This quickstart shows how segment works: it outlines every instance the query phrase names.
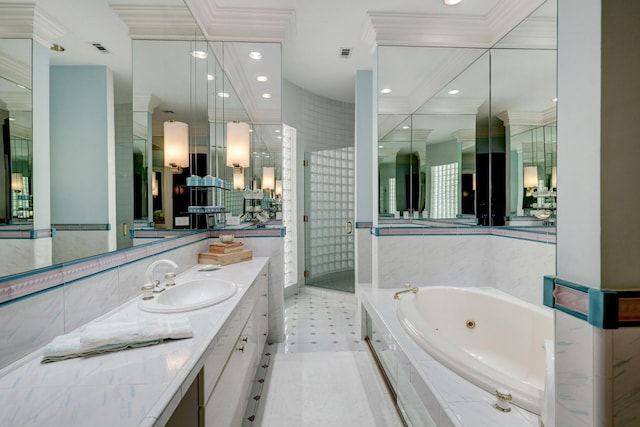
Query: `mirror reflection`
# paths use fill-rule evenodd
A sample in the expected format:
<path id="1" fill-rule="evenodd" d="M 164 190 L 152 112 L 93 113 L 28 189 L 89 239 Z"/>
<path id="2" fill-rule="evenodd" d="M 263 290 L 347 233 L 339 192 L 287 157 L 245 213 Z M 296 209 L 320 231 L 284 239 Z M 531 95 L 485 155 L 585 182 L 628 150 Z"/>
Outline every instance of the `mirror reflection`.
<path id="1" fill-rule="evenodd" d="M 0 150 L 3 160 L 0 167 L 0 224 L 12 225 L 21 228 L 31 228 L 33 217 L 33 190 L 32 186 L 33 168 L 31 76 L 31 39 L 0 39 L 0 141 Z"/>
<path id="2" fill-rule="evenodd" d="M 475 217 L 476 165 L 476 122 L 489 100 L 488 55 L 485 50 L 417 47 L 380 47 L 379 51 L 380 77 L 378 149 L 379 173 L 379 213 L 382 217 L 425 218 L 433 219 Z M 403 67 L 408 60 L 414 67 L 408 73 Z M 385 114 L 395 111 L 410 110 L 410 114 Z"/>

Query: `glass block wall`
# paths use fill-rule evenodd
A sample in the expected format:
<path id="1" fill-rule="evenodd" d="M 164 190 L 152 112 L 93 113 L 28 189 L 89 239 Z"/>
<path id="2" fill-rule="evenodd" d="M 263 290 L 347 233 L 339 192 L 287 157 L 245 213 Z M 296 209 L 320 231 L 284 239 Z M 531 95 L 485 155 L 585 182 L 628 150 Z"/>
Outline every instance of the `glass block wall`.
<path id="1" fill-rule="evenodd" d="M 431 166 L 431 209 L 430 218 L 452 218 L 456 217 L 458 213 L 459 193 L 460 184 L 458 163 L 452 163 L 443 165 Z"/>
<path id="2" fill-rule="evenodd" d="M 307 196 L 309 200 L 309 224 L 309 242 L 306 243 L 309 249 L 307 256 L 307 266 L 310 278 L 318 277 L 330 273 L 352 270 L 354 266 L 354 242 L 353 235 L 347 234 L 346 227 L 347 221 L 354 221 L 354 147 L 320 151 L 311 153 L 309 162 L 310 172 L 309 190 Z"/>
<path id="3" fill-rule="evenodd" d="M 285 287 L 291 286 L 297 284 L 297 232 L 295 220 L 296 216 L 296 206 L 295 202 L 296 186 L 295 178 L 296 174 L 295 162 L 296 156 L 295 150 L 296 144 L 296 129 L 284 124 L 283 129 L 282 154 L 282 203 L 283 225 L 286 231 L 284 239 L 284 281 Z"/>

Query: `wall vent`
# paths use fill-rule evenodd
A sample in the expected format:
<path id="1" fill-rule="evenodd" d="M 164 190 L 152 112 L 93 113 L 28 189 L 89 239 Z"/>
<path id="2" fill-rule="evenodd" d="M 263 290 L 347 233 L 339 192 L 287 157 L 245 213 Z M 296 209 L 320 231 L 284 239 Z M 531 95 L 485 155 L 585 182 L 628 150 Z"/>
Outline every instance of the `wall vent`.
<path id="1" fill-rule="evenodd" d="M 352 48 L 342 47 L 344 48 L 340 48 L 339 56 L 344 59 L 348 59 L 351 55 L 352 51 Z"/>
<path id="2" fill-rule="evenodd" d="M 99 42 L 91 42 L 90 44 L 95 47 L 98 51 L 104 54 L 108 54 L 110 52 Z"/>

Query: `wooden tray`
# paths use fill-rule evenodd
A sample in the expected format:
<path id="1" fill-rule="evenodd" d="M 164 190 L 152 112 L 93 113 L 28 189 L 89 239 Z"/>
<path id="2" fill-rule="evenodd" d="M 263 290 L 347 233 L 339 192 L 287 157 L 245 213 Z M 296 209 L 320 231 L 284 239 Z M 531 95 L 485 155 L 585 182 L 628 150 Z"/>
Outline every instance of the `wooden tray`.
<path id="1" fill-rule="evenodd" d="M 240 262 L 250 260 L 252 259 L 252 250 L 242 250 L 242 251 L 224 254 L 217 254 L 208 252 L 200 253 L 198 257 L 198 264 L 213 264 L 226 265 Z"/>
<path id="2" fill-rule="evenodd" d="M 214 243 L 209 245 L 209 253 L 223 254 L 239 252 L 245 249 L 242 242 L 232 242 L 230 243 Z"/>

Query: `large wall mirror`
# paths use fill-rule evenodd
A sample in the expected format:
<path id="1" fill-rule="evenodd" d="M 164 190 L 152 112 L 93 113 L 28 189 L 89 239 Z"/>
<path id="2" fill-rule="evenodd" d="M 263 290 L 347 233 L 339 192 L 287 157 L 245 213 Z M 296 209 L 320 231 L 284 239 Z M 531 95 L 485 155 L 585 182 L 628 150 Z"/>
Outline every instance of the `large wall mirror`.
<path id="1" fill-rule="evenodd" d="M 483 114 L 489 101 L 489 55 L 485 49 L 410 47 L 380 47 L 378 51 L 379 71 L 378 161 L 379 165 L 379 213 L 382 217 L 405 216 L 436 219 L 468 217 L 475 217 L 476 165 L 476 129 L 478 117 Z"/>
<path id="2" fill-rule="evenodd" d="M 32 228 L 33 210 L 33 190 L 32 186 L 33 170 L 32 113 L 31 76 L 32 44 L 31 39 L 0 39 L 0 151 L 2 155 L 0 166 L 0 224 L 25 229 Z"/>
<path id="3" fill-rule="evenodd" d="M 390 46 L 379 46 L 378 52 L 378 213 L 381 218 L 467 219 L 482 225 L 529 224 L 546 225 L 554 222 L 557 184 L 556 100 L 556 1 L 549 0 L 490 49 Z"/>

